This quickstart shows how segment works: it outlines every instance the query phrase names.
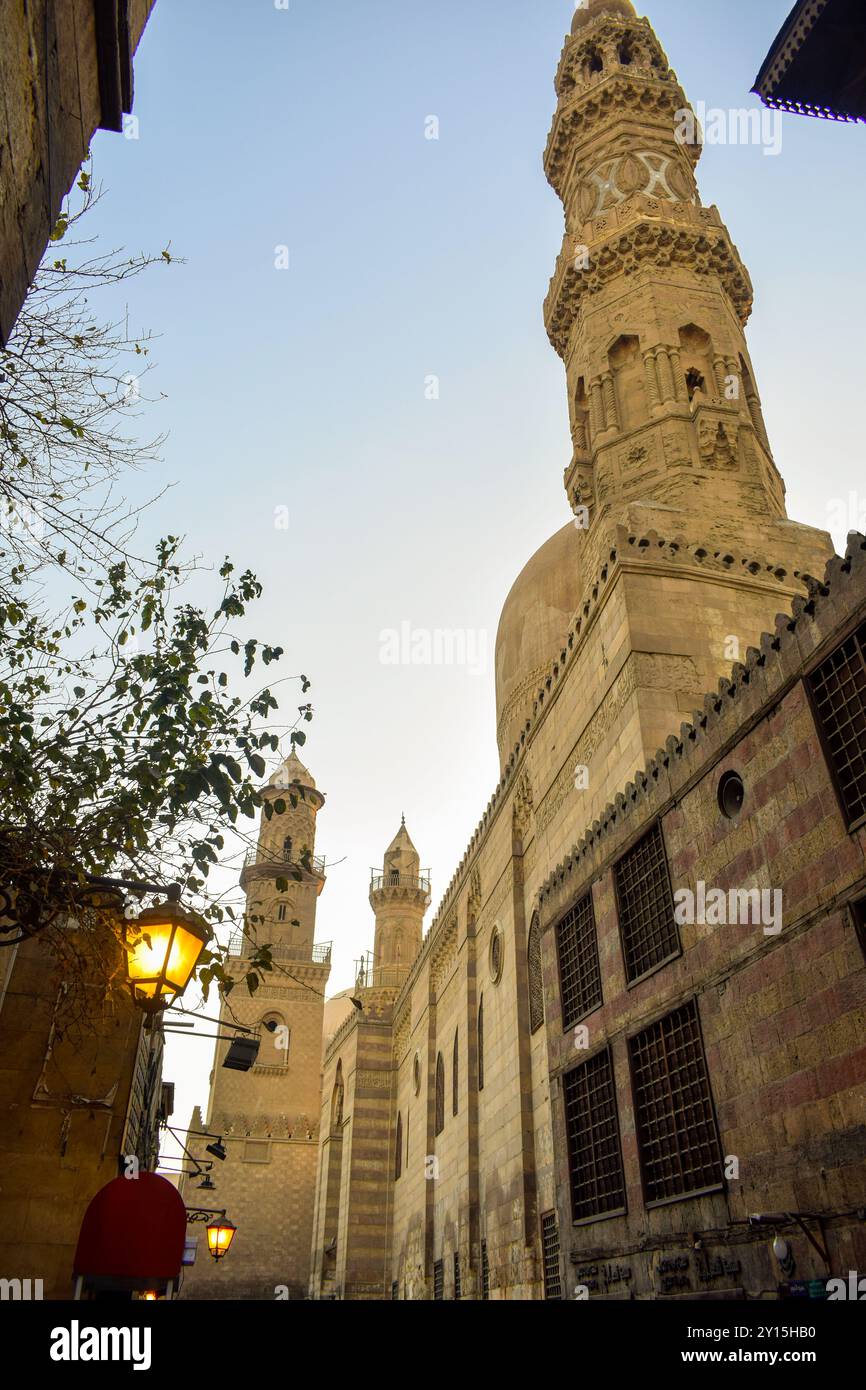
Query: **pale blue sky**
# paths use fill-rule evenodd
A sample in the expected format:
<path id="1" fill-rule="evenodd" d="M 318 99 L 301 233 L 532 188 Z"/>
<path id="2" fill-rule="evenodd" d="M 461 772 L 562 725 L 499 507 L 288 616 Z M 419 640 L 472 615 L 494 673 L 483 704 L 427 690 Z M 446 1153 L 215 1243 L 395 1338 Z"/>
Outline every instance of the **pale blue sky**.
<path id="1" fill-rule="evenodd" d="M 304 755 L 329 802 L 320 817 L 317 851 L 337 861 L 320 901 L 318 937 L 336 942 L 331 991 L 351 984 L 353 959 L 373 942 L 367 880 L 404 812 L 424 864 L 432 866 L 435 908 L 497 781 L 492 651 L 501 603 L 527 558 L 568 516 L 561 479 L 570 452 L 563 370 L 544 333 L 541 308 L 561 241 L 563 213 L 542 172 L 542 154 L 554 107 L 553 77 L 573 7 L 564 0 L 294 0 L 286 12 L 265 0 L 158 0 L 135 65 L 138 141 L 100 133 L 94 144 L 95 172 L 111 191 L 97 217 L 110 242 L 157 250 L 168 242 L 188 261 L 129 288 L 130 317 L 160 333 L 152 385 L 166 394 L 144 425 L 170 431 L 164 461 L 134 488 L 138 496 L 175 484 L 144 525 L 155 533 L 181 529 L 196 552 L 253 565 L 267 588 L 253 627 L 288 650 L 287 669 L 309 674 L 316 714 Z M 860 328 L 866 308 L 862 264 L 864 129 L 786 116 L 778 158 L 751 147 L 707 147 L 699 171 L 703 200 L 719 205 L 757 288 L 750 342 L 771 438 L 794 518 L 825 526 L 830 501 L 863 486 Z M 722 107 L 750 105 L 749 89 L 790 0 L 651 0 L 647 11 L 691 100 Z M 407 622 L 415 628 L 468 630 L 488 652 L 485 671 L 381 665 L 380 632 Z M 184 1125 L 193 1099 L 205 1100 L 211 1044 L 172 1039 L 165 1074 L 179 1083 L 176 1117 Z M 441 377 L 440 400 L 424 399 L 427 374 Z M 440 140 L 423 138 L 428 115 L 440 120 Z M 274 528 L 275 507 L 289 507 L 289 530 Z M 289 247 L 289 270 L 273 268 L 278 245 Z"/>

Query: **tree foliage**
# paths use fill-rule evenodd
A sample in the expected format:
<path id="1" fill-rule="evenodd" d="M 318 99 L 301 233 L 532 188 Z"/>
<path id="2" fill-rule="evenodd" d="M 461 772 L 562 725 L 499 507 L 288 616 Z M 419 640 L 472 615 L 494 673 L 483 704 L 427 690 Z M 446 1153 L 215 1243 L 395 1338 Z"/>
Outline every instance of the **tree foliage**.
<path id="1" fill-rule="evenodd" d="M 184 898 L 216 924 L 237 914 L 208 880 L 228 848 L 249 844 L 263 800 L 259 790 L 268 756 L 279 748 L 278 703 L 270 670 L 284 657 L 281 647 L 248 635 L 248 611 L 262 593 L 255 575 L 222 562 L 211 599 L 193 604 L 185 593 L 193 572 L 177 536 L 165 536 L 149 559 L 130 554 L 136 514 L 116 491 L 125 473 L 152 458 L 156 443 L 140 444 L 123 421 L 130 379 L 125 359 L 147 357 L 149 338 L 131 336 L 123 320 L 103 322 L 91 310 L 90 295 L 172 258 L 96 252 L 89 242 L 70 242 L 70 233 L 97 200 L 87 171 L 77 185 L 82 204 L 74 214 L 65 210 L 0 365 L 0 781 L 0 888 L 7 915 L 0 915 L 0 945 L 22 934 L 42 933 L 79 1001 L 97 980 L 110 992 L 121 975 L 116 916 L 87 887 L 91 875 L 180 885 Z M 212 947 L 203 958 L 207 982 L 232 987 L 223 949 Z M 251 948 L 246 976 L 250 990 L 273 964 L 267 949 Z M 303 743 L 312 707 L 305 702 L 289 722 L 292 742 Z M 45 598 L 60 582 L 67 594 L 60 605 Z"/>

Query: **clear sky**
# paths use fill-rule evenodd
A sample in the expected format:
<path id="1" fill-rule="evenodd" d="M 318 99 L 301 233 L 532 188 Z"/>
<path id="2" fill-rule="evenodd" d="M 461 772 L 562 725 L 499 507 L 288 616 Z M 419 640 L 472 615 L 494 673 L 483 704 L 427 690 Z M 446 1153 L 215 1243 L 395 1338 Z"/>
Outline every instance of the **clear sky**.
<path id="1" fill-rule="evenodd" d="M 330 992 L 352 984 L 354 958 L 373 944 L 368 879 L 404 814 L 424 864 L 432 867 L 434 910 L 497 783 L 492 653 L 500 609 L 511 584 L 534 550 L 569 518 L 561 477 L 571 452 L 562 366 L 546 339 L 541 308 L 562 238 L 562 208 L 543 177 L 542 154 L 554 107 L 553 78 L 573 7 L 565 0 L 292 0 L 158 0 L 135 61 L 138 140 L 100 133 L 94 142 L 95 172 L 110 192 L 96 215 L 101 234 L 113 244 L 157 251 L 167 243 L 187 261 L 129 286 L 130 317 L 160 334 L 151 382 L 166 397 L 143 417 L 143 429 L 170 431 L 162 462 L 133 487 L 137 496 L 174 484 L 143 524 L 154 534 L 181 530 L 192 551 L 254 567 L 266 588 L 253 627 L 287 649 L 287 672 L 306 671 L 316 712 L 304 756 L 326 797 L 316 850 L 335 863 L 319 904 L 318 938 L 335 942 Z M 757 302 L 749 337 L 770 435 L 795 519 L 845 532 L 828 508 L 857 488 L 865 506 L 861 414 L 866 131 L 857 127 L 785 116 L 781 154 L 743 145 L 707 147 L 698 172 L 703 201 L 718 205 L 753 277 Z M 648 14 L 691 101 L 725 109 L 755 104 L 748 91 L 791 0 L 648 0 Z M 384 665 L 381 633 L 404 625 L 464 631 L 473 659 L 464 666 Z M 206 1102 L 211 1043 L 173 1038 L 164 1075 L 178 1083 L 176 1121 L 185 1125 L 193 1101 Z M 439 140 L 424 138 L 429 116 L 439 120 Z M 426 381 L 439 377 L 439 400 L 427 400 Z M 279 246 L 288 248 L 289 269 L 276 269 Z"/>

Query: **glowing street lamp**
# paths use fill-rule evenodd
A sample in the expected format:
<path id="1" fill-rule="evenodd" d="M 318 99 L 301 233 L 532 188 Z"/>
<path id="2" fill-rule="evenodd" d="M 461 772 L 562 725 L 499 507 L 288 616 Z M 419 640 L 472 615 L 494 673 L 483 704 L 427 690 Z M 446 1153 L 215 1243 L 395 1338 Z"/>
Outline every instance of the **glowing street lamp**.
<path id="1" fill-rule="evenodd" d="M 228 1219 L 223 1217 L 208 1226 L 206 1232 L 209 1252 L 216 1261 L 224 1258 L 233 1240 L 237 1227 Z"/>
<path id="2" fill-rule="evenodd" d="M 171 900 L 144 910 L 134 922 L 124 924 L 124 939 L 127 949 L 127 980 L 134 1000 L 146 1013 L 156 1013 L 182 995 L 192 976 L 199 958 L 212 933 L 202 918 L 183 909 L 178 902 Z"/>

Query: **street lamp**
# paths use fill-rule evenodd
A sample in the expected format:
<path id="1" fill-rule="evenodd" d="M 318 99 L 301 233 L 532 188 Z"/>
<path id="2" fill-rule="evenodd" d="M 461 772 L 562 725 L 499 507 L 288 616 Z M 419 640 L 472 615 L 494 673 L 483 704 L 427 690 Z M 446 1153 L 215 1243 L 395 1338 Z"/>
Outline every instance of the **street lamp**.
<path id="1" fill-rule="evenodd" d="M 206 1232 L 209 1252 L 216 1261 L 224 1258 L 233 1240 L 237 1227 L 228 1219 L 224 1217 L 207 1226 Z"/>
<path id="2" fill-rule="evenodd" d="M 213 934 L 202 918 L 186 910 L 176 901 L 171 900 L 145 910 L 132 923 L 124 923 L 123 933 L 127 952 L 127 980 L 134 1000 L 146 1013 L 153 1014 L 163 1009 L 182 994 L 190 981 L 201 953 Z"/>

